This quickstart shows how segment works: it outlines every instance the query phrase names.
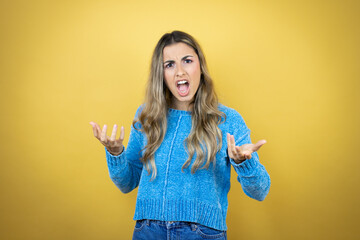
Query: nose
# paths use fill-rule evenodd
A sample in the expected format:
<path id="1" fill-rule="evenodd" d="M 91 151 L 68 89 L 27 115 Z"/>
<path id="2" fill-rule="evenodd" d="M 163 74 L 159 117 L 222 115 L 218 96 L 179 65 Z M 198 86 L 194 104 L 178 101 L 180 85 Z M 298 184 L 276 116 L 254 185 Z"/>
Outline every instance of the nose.
<path id="1" fill-rule="evenodd" d="M 178 64 L 177 68 L 176 69 L 176 76 L 179 77 L 185 74 L 185 72 L 182 66 L 180 65 L 182 64 Z"/>

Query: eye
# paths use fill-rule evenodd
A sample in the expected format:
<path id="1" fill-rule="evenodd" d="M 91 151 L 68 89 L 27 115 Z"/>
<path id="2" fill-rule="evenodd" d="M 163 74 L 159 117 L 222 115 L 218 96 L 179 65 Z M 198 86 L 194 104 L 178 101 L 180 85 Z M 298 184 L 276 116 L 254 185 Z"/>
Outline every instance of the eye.
<path id="1" fill-rule="evenodd" d="M 194 62 L 190 59 L 185 59 L 184 62 L 187 63 L 191 63 Z"/>
<path id="2" fill-rule="evenodd" d="M 166 64 L 165 67 L 166 68 L 170 68 L 174 66 L 174 63 L 170 62 Z"/>

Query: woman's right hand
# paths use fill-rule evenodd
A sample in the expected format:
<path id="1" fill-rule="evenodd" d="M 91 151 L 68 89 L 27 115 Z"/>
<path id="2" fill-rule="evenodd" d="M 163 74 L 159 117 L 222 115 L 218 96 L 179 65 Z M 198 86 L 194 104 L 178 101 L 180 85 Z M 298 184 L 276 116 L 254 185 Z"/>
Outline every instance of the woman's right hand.
<path id="1" fill-rule="evenodd" d="M 115 124 L 112 131 L 111 137 L 107 137 L 107 125 L 104 125 L 103 129 L 102 130 L 98 124 L 94 122 L 90 122 L 91 126 L 92 125 L 94 136 L 107 148 L 108 152 L 115 156 L 120 155 L 122 152 L 124 148 L 123 143 L 125 133 L 124 132 L 124 127 L 121 127 L 120 134 L 120 138 L 116 139 L 117 130 L 118 126 Z"/>

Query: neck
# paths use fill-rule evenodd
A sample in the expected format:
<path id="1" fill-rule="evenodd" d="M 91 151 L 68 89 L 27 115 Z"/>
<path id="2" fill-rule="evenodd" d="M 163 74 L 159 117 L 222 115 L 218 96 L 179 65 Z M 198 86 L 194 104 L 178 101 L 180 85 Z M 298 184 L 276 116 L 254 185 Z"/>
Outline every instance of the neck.
<path id="1" fill-rule="evenodd" d="M 173 101 L 171 105 L 171 108 L 179 110 L 190 111 L 192 111 L 193 107 L 193 104 L 189 103 L 190 102 L 185 102 Z"/>

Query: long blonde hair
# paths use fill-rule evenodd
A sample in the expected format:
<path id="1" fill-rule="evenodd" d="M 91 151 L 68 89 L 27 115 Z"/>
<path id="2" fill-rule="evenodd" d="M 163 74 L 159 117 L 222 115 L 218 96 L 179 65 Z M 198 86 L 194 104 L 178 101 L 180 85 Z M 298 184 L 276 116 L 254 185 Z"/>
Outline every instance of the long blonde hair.
<path id="1" fill-rule="evenodd" d="M 171 94 L 164 81 L 163 54 L 163 49 L 172 44 L 182 42 L 192 47 L 198 56 L 200 62 L 201 76 L 199 87 L 195 95 L 192 103 L 193 107 L 191 112 L 192 118 L 192 128 L 190 133 L 185 142 L 188 151 L 189 157 L 182 167 L 182 171 L 189 166 L 196 151 L 196 158 L 191 168 L 191 173 L 195 173 L 200 168 L 208 168 L 212 161 L 215 165 L 216 153 L 222 148 L 222 134 L 218 126 L 225 115 L 218 109 L 218 99 L 214 89 L 213 83 L 208 71 L 204 55 L 199 45 L 195 39 L 187 33 L 179 31 L 172 31 L 174 32 L 164 34 L 156 45 L 152 56 L 151 65 L 144 104 L 141 114 L 133 122 L 134 129 L 136 123 L 140 122 L 142 126 L 141 130 L 146 134 L 147 140 L 147 144 L 143 150 L 145 150 L 141 160 L 144 164 L 149 174 L 152 172 L 152 180 L 156 177 L 157 171 L 154 158 L 155 153 L 163 141 L 167 127 L 167 117 L 168 109 L 171 105 Z"/>

